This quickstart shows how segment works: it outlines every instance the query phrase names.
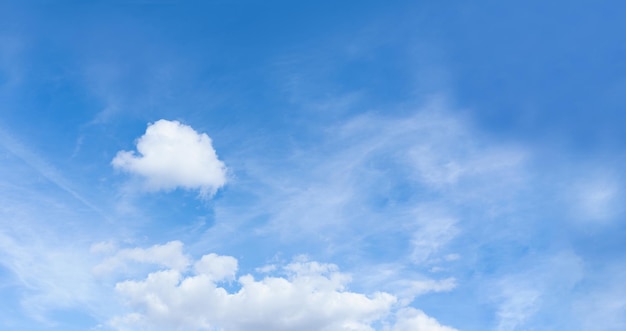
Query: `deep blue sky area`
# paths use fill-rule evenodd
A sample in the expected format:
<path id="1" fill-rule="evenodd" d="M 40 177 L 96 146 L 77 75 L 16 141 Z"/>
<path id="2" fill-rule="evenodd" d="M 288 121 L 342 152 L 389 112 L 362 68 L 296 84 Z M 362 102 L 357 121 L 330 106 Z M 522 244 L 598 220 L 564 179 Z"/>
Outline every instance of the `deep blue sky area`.
<path id="1" fill-rule="evenodd" d="M 104 62 L 114 67 L 111 80 L 124 80 L 123 96 L 131 103 L 162 84 L 171 90 L 169 94 L 161 97 L 172 106 L 192 90 L 212 91 L 230 105 L 234 98 L 240 105 L 228 113 L 249 112 L 251 99 L 284 104 L 285 95 L 277 95 L 273 80 L 278 59 L 298 68 L 313 87 L 312 93 L 324 95 L 362 90 L 373 104 L 394 102 L 399 98 L 416 98 L 410 82 L 417 71 L 428 68 L 407 68 L 409 63 L 420 57 L 426 66 L 438 66 L 447 78 L 421 82 L 427 92 L 447 89 L 462 108 L 471 108 L 477 123 L 499 134 L 538 141 L 554 140 L 589 151 L 624 141 L 619 119 L 623 103 L 624 37 L 619 31 L 625 29 L 618 4 L 611 2 L 592 3 L 583 1 L 565 4 L 540 2 L 506 3 L 485 1 L 475 5 L 462 2 L 439 3 L 400 1 L 389 4 L 373 1 L 356 2 L 344 1 L 300 3 L 285 1 L 254 2 L 250 1 L 219 1 L 214 3 L 122 2 L 83 3 L 77 2 L 35 2 L 22 6 L 5 2 L 3 30 L 27 36 L 22 42 L 26 75 L 38 87 L 17 96 L 21 115 L 49 122 L 59 108 L 90 108 L 85 103 L 93 102 L 80 83 L 85 78 L 76 62 Z M 366 54 L 351 55 L 347 44 L 355 39 L 375 44 Z M 74 126 L 88 120 L 88 111 L 67 116 Z M 171 86 L 171 79 L 181 79 L 181 85 Z M 144 101 L 140 107 L 161 108 Z M 260 121 L 267 122 L 268 118 L 255 111 Z"/>
<path id="2" fill-rule="evenodd" d="M 248 331 L 252 330 L 501 331 L 532 330 L 614 331 L 626 329 L 626 202 L 626 33 L 626 5 L 617 1 L 235 1 L 0 1 L 0 330 L 158 330 Z"/>

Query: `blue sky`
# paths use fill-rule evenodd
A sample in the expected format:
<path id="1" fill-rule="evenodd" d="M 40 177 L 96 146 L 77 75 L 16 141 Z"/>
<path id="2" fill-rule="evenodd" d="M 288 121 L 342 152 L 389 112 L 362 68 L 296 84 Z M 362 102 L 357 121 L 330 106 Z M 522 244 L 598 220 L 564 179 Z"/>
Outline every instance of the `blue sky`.
<path id="1" fill-rule="evenodd" d="M 616 1 L 524 1 L 314 1 L 119 1 L 0 1 L 0 325 L 3 330 L 219 330 L 231 331 L 352 330 L 408 331 L 626 330 L 626 152 L 626 24 L 623 4 Z"/>

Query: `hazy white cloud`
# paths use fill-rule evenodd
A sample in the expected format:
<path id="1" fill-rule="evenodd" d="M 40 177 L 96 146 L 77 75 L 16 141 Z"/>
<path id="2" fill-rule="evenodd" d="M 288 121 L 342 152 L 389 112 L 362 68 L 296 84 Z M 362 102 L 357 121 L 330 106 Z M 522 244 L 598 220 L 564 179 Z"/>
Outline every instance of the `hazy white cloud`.
<path id="1" fill-rule="evenodd" d="M 277 268 L 278 267 L 274 264 L 269 264 L 255 269 L 256 272 L 261 274 L 268 273 L 275 271 Z"/>
<path id="2" fill-rule="evenodd" d="M 301 245 L 304 241 L 316 250 L 315 254 L 340 260 L 356 257 L 366 264 L 381 258 L 385 254 L 386 262 L 406 265 L 415 272 L 432 270 L 449 271 L 458 250 L 455 239 L 469 231 L 475 231 L 473 221 L 485 222 L 505 214 L 509 203 L 515 207 L 526 200 L 513 199 L 528 183 L 525 163 L 529 154 L 522 148 L 490 140 L 480 135 L 468 120 L 448 110 L 445 104 L 434 102 L 407 116 L 382 116 L 372 113 L 358 116 L 328 129 L 328 134 L 307 149 L 290 152 L 278 162 L 252 162 L 248 160 L 263 160 L 264 156 L 248 155 L 241 157 L 245 173 L 252 177 L 255 186 L 249 189 L 257 198 L 249 205 L 217 206 L 217 225 L 206 232 L 215 243 L 225 235 L 223 231 L 233 231 L 229 234 L 242 242 L 256 240 L 259 234 L 281 240 L 281 244 Z M 455 284 L 453 275 L 440 273 L 442 280 L 409 284 L 401 281 L 408 278 L 405 270 L 400 274 L 394 273 L 376 281 L 380 284 L 403 284 L 404 288 L 387 287 L 403 302 L 411 302 L 414 297 L 427 292 L 451 290 Z M 372 250 L 372 244 L 384 247 L 381 251 Z M 256 231 L 236 231 L 251 226 Z M 253 149 L 264 150 L 262 146 Z"/>
<path id="3" fill-rule="evenodd" d="M 607 272 L 594 281 L 594 286 L 585 292 L 574 304 L 574 310 L 575 314 L 579 319 L 583 330 L 608 331 L 626 330 L 626 285 L 624 281 L 626 278 L 626 264 L 622 260 L 608 268 Z"/>
<path id="4" fill-rule="evenodd" d="M 128 262 L 142 263 L 147 264 L 154 264 L 176 270 L 184 271 L 189 266 L 190 262 L 188 258 L 183 254 L 182 250 L 183 244 L 179 241 L 172 241 L 162 245 L 155 245 L 145 249 L 141 248 L 123 249 L 117 251 L 114 255 L 107 258 L 93 269 L 94 273 L 100 275 L 119 271 L 126 268 Z M 98 243 L 92 246 L 92 251 L 108 246 L 108 243 Z M 204 271 L 203 261 L 199 261 L 200 266 L 194 266 Z"/>
<path id="5" fill-rule="evenodd" d="M 210 196 L 227 182 L 227 171 L 223 162 L 219 160 L 213 147 L 211 138 L 205 133 L 198 133 L 192 128 L 177 121 L 161 120 L 148 125 L 145 135 L 139 138 L 136 145 L 137 151 L 119 151 L 111 163 L 114 167 L 142 177 L 145 181 L 144 188 L 150 191 L 169 190 L 179 188 L 200 190 L 202 195 Z"/>
<path id="6" fill-rule="evenodd" d="M 435 319 L 426 315 L 423 311 L 412 308 L 406 308 L 399 311 L 396 316 L 396 322 L 394 326 L 385 330 L 390 331 L 456 331 L 456 329 L 442 325 Z"/>
<path id="7" fill-rule="evenodd" d="M 623 195 L 621 191 L 620 182 L 619 178 L 608 172 L 594 171 L 596 172 L 586 173 L 574 182 L 570 190 L 570 198 L 572 213 L 575 219 L 584 222 L 605 222 L 613 219 L 624 211 L 622 200 Z"/>
<path id="8" fill-rule="evenodd" d="M 448 292 L 457 287 L 457 280 L 451 277 L 439 280 L 431 279 L 409 280 L 404 280 L 397 283 L 402 290 L 399 294 L 404 302 L 408 304 L 413 301 L 415 297 L 428 293 L 444 292 Z"/>
<path id="9" fill-rule="evenodd" d="M 510 331 L 519 330 L 539 309 L 541 303 L 542 291 L 533 287 L 529 284 L 518 285 L 507 282 L 501 285 L 501 293 L 503 300 L 500 305 L 497 312 L 498 322 L 496 330 L 500 331 Z"/>
<path id="10" fill-rule="evenodd" d="M 98 207 L 81 195 L 67 178 L 62 175 L 62 173 L 43 158 L 37 153 L 21 142 L 19 138 L 15 136 L 10 132 L 6 130 L 0 124 L 0 147 L 21 160 L 24 164 L 37 172 L 37 174 L 42 176 L 85 206 L 100 214 L 101 217 L 105 215 Z"/>
<path id="11" fill-rule="evenodd" d="M 387 316 L 396 300 L 393 295 L 378 292 L 370 296 L 345 290 L 350 277 L 342 273 L 333 265 L 306 261 L 294 262 L 283 267 L 281 277 L 271 276 L 258 280 L 251 275 L 240 276 L 236 282 L 239 289 L 234 291 L 218 286 L 217 282 L 233 277 L 237 266 L 237 260 L 231 257 L 208 254 L 196 262 L 193 274 L 186 275 L 177 270 L 171 269 L 151 273 L 143 280 L 124 281 L 117 284 L 116 289 L 125 299 L 134 312 L 113 318 L 109 325 L 118 330 L 216 330 L 245 331 L 249 330 L 296 331 L 372 330 L 371 323 Z"/>
<path id="12" fill-rule="evenodd" d="M 68 187 L 77 187 L 55 170 L 53 166 L 21 142 L 4 132 L 0 132 L 0 154 L 4 155 L 0 169 L 0 263 L 0 280 L 4 301 L 1 307 L 11 307 L 0 312 L 1 328 L 28 329 L 25 325 L 6 325 L 6 317 L 20 320 L 23 316 L 46 324 L 53 322 L 55 310 L 74 311 L 78 314 L 88 314 L 98 310 L 110 303 L 109 296 L 102 296 L 99 285 L 89 270 L 98 262 L 89 252 L 88 236 L 82 227 L 97 232 L 102 229 L 98 223 L 103 221 L 102 216 Z"/>
<path id="13" fill-rule="evenodd" d="M 454 290 L 457 286 L 457 279 L 453 277 L 448 277 L 436 279 L 429 277 L 429 275 L 419 272 L 411 264 L 403 263 L 381 264 L 372 264 L 360 267 L 353 273 L 355 282 L 366 288 L 375 288 L 383 290 L 396 296 L 398 300 L 398 306 L 406 306 L 417 302 L 416 298 L 425 294 L 447 292 Z"/>
<path id="14" fill-rule="evenodd" d="M 430 258 L 435 254 L 458 234 L 459 230 L 456 225 L 457 219 L 437 210 L 431 208 L 425 207 L 419 209 L 416 213 L 418 228 L 414 233 L 411 240 L 412 249 L 411 258 L 413 262 L 421 264 L 429 262 Z"/>
<path id="15" fill-rule="evenodd" d="M 79 307 L 88 308 L 97 292 L 96 285 L 88 271 L 90 263 L 89 256 L 83 254 L 83 248 L 79 245 L 65 244 L 59 241 L 45 242 L 53 239 L 44 234 L 45 238 L 37 237 L 33 234 L 10 234 L 0 230 L 0 264 L 4 269 L 13 273 L 16 278 L 25 290 L 20 302 L 27 313 L 40 320 L 46 320 L 48 311 L 60 308 L 74 308 Z"/>
<path id="16" fill-rule="evenodd" d="M 567 302 L 563 298 L 571 293 L 573 287 L 583 278 L 583 269 L 582 260 L 576 255 L 570 252 L 562 252 L 551 256 L 533 261 L 531 266 L 524 268 L 520 265 L 521 272 L 500 278 L 493 286 L 495 293 L 494 298 L 498 303 L 497 316 L 498 320 L 496 330 L 504 331 L 526 330 L 534 321 L 536 315 L 541 313 L 547 306 L 557 306 L 566 311 L 570 308 L 571 302 Z"/>
<path id="17" fill-rule="evenodd" d="M 286 240 L 301 239 L 310 240 L 312 233 L 326 241 L 339 240 L 331 246 L 325 243 L 325 247 L 336 249 L 347 244 L 344 236 L 334 238 L 335 234 L 345 231 L 357 235 L 350 238 L 396 231 L 401 227 L 413 233 L 413 258 L 418 264 L 432 257 L 459 234 L 464 220 L 457 211 L 468 206 L 479 209 L 485 214 L 497 214 L 512 201 L 511 197 L 521 190 L 526 176 L 524 164 L 528 154 L 520 148 L 489 141 L 476 133 L 470 122 L 447 110 L 444 103 L 434 102 L 405 117 L 388 117 L 371 114 L 361 115 L 328 130 L 329 135 L 314 148 L 292 152 L 282 163 L 264 167 L 262 162 L 245 162 L 246 172 L 258 179 L 255 189 L 259 197 L 258 204 L 244 211 L 239 205 L 229 218 L 241 219 L 242 212 L 250 213 L 249 219 L 259 218 L 258 211 L 262 210 L 268 221 L 268 231 L 281 233 Z M 426 211 L 414 218 L 415 205 L 436 205 L 438 210 L 433 216 Z M 220 214 L 232 212 L 221 208 Z"/>

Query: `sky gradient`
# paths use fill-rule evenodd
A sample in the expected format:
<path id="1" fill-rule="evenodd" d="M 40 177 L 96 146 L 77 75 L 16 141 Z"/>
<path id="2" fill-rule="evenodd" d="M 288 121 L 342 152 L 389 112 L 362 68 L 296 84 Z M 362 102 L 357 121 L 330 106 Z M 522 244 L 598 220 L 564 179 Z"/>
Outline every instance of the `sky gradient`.
<path id="1" fill-rule="evenodd" d="M 210 1 L 0 1 L 0 330 L 361 331 L 514 331 L 531 330 L 620 331 L 626 329 L 626 97 L 626 5 L 617 1 L 353 1 L 220 0 Z"/>

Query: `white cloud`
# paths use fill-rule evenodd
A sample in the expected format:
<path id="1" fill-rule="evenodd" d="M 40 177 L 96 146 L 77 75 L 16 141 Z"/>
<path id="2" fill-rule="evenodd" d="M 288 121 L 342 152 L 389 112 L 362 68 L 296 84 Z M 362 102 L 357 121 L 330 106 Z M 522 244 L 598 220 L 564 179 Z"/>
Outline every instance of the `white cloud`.
<path id="1" fill-rule="evenodd" d="M 153 264 L 181 271 L 185 270 L 190 264 L 189 259 L 183 254 L 182 250 L 183 244 L 179 241 L 173 241 L 162 245 L 155 245 L 146 249 L 140 248 L 124 249 L 120 250 L 114 255 L 106 259 L 94 268 L 94 273 L 99 275 L 111 273 L 125 268 L 128 262 L 135 262 L 147 264 Z M 92 246 L 92 248 L 99 248 L 105 244 L 99 243 Z M 204 268 L 200 265 L 200 269 Z"/>
<path id="2" fill-rule="evenodd" d="M 201 259 L 194 264 L 194 269 L 197 275 L 205 275 L 213 281 L 220 281 L 226 279 L 234 279 L 239 264 L 235 258 L 228 256 L 222 256 L 212 253 L 203 256 Z"/>
<path id="3" fill-rule="evenodd" d="M 213 147 L 211 138 L 206 133 L 198 133 L 192 128 L 177 121 L 161 120 L 148 125 L 146 132 L 137 142 L 137 153 L 133 151 L 119 151 L 111 163 L 114 167 L 142 177 L 145 181 L 145 189 L 151 191 L 170 190 L 178 188 L 191 189 L 199 189 L 202 195 L 210 196 L 225 184 L 227 172 L 224 163 L 220 161 Z"/>
<path id="4" fill-rule="evenodd" d="M 396 300 L 394 296 L 379 292 L 369 296 L 345 290 L 350 277 L 339 272 L 336 266 L 314 262 L 295 262 L 283 267 L 284 277 L 266 277 L 257 281 L 252 275 L 245 275 L 236 279 L 240 289 L 232 292 L 217 285 L 216 281 L 233 276 L 238 262 L 232 257 L 209 254 L 202 257 L 196 264 L 195 272 L 187 276 L 177 270 L 171 269 L 150 273 L 146 279 L 137 281 L 124 281 L 117 284 L 116 289 L 125 299 L 134 312 L 113 318 L 109 324 L 117 330 L 216 330 L 245 331 L 249 330 L 296 331 L 373 330 L 370 324 L 388 315 Z"/>
<path id="5" fill-rule="evenodd" d="M 442 325 L 435 319 L 426 315 L 423 311 L 412 308 L 406 308 L 399 311 L 396 318 L 396 324 L 391 328 L 386 330 L 391 331 L 456 331 L 456 329 Z"/>
<path id="6" fill-rule="evenodd" d="M 455 329 L 443 326 L 420 310 L 408 307 L 394 295 L 379 291 L 369 294 L 349 290 L 350 275 L 340 272 L 336 265 L 310 261 L 302 255 L 287 265 L 274 265 L 270 268 L 262 268 L 265 275 L 259 279 L 250 274 L 237 276 L 238 261 L 230 256 L 222 256 L 210 253 L 192 262 L 194 267 L 186 271 L 172 268 L 148 273 L 145 278 L 120 281 L 114 287 L 124 300 L 129 310 L 110 319 L 108 325 L 118 331 L 134 330 L 203 330 L 254 331 L 258 330 L 281 331 L 370 331 L 383 329 L 387 331 L 455 331 Z M 447 291 L 456 285 L 454 278 L 438 281 L 418 281 L 404 285 L 414 292 Z M 133 249 L 124 252 L 143 252 L 132 256 L 141 256 L 152 249 Z M 171 243 L 157 247 L 180 247 Z"/>

